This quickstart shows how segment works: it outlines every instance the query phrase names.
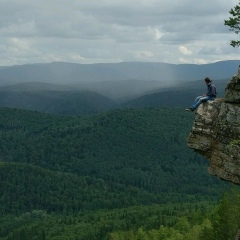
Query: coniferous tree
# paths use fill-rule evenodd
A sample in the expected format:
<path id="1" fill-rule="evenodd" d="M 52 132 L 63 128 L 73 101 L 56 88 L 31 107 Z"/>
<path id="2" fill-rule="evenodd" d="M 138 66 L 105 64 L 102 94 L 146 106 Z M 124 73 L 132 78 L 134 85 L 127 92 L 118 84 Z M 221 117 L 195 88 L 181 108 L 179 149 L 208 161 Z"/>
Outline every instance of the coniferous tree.
<path id="1" fill-rule="evenodd" d="M 230 31 L 234 31 L 237 34 L 239 34 L 240 30 L 240 1 L 238 5 L 237 5 L 228 12 L 233 16 L 228 19 L 230 20 L 225 20 L 225 25 L 226 25 L 230 27 Z M 234 47 L 239 47 L 240 45 L 240 41 L 238 40 L 231 40 L 230 45 Z"/>

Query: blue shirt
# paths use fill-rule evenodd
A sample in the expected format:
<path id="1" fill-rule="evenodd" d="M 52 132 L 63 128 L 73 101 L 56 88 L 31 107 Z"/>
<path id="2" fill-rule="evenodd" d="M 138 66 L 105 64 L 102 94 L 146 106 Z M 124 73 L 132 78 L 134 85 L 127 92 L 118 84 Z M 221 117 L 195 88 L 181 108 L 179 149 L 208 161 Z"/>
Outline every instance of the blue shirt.
<path id="1" fill-rule="evenodd" d="M 206 95 L 212 97 L 216 97 L 217 93 L 215 85 L 211 83 L 210 83 L 207 85 L 208 89 L 208 93 L 207 91 Z"/>

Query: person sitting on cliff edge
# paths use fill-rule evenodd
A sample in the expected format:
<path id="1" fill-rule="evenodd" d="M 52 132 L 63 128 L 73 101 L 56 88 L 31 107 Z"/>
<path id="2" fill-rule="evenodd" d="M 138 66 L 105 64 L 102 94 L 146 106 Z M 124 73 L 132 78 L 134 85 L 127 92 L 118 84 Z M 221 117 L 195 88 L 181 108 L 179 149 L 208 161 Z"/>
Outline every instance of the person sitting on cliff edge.
<path id="1" fill-rule="evenodd" d="M 192 107 L 185 109 L 187 111 L 192 112 L 196 109 L 197 109 L 200 104 L 209 100 L 214 100 L 216 98 L 217 94 L 216 88 L 215 86 L 210 79 L 211 78 L 206 77 L 205 80 L 205 84 L 206 82 L 208 92 L 205 94 L 201 96 L 198 96 L 195 100 L 192 106 Z"/>

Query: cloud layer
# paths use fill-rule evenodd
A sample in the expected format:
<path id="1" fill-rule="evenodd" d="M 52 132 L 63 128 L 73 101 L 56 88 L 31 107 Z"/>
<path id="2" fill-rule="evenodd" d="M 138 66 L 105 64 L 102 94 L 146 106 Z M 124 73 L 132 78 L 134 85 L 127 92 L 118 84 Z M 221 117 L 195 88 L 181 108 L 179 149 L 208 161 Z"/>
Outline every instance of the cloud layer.
<path id="1" fill-rule="evenodd" d="M 174 0 L 170 1 L 160 0 L 90 0 L 68 0 L 1 0 L 0 15 L 0 51 L 1 55 L 0 66 L 7 65 L 59 61 L 83 63 L 136 61 L 144 61 L 174 63 L 208 63 L 222 60 L 239 59 L 239 49 L 232 48 L 229 44 L 230 40 L 238 37 L 224 25 L 224 21 L 230 17 L 229 10 L 240 2 L 236 0 L 221 1 L 217 0 L 203 0 L 198 3 L 188 0 Z"/>

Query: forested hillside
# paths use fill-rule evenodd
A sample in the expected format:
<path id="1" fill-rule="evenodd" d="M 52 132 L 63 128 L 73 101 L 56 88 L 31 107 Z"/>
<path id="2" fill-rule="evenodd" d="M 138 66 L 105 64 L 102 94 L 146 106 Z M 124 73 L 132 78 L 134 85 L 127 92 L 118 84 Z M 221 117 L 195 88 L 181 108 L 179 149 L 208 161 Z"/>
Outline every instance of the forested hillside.
<path id="1" fill-rule="evenodd" d="M 0 210 L 1 214 L 0 223 L 0 237 L 7 240 L 22 239 L 126 239 L 118 237 L 116 231 L 130 232 L 141 228 L 148 229 L 158 229 L 160 225 L 171 227 L 176 225 L 179 217 L 201 210 L 203 216 L 215 205 L 229 185 L 212 176 L 207 173 L 208 161 L 200 157 L 186 147 L 186 139 L 192 123 L 193 115 L 189 114 L 178 108 L 153 108 L 114 110 L 94 116 L 71 117 L 55 116 L 42 113 L 17 109 L 0 108 L 0 140 L 1 152 L 0 177 L 1 181 L 0 192 Z"/>
<path id="2" fill-rule="evenodd" d="M 2 148 L 1 154 L 3 161 L 27 163 L 37 165 L 55 171 L 69 172 L 83 176 L 91 176 L 112 182 L 143 188 L 150 192 L 159 193 L 172 191 L 190 194 L 204 194 L 209 195 L 209 182 L 216 183 L 218 182 L 206 173 L 207 161 L 202 159 L 186 147 L 185 140 L 191 125 L 192 116 L 179 109 L 144 109 L 136 110 L 132 109 L 111 111 L 97 116 L 89 117 L 56 117 L 39 113 L 16 110 L 2 109 L 0 112 L 1 136 L 0 140 Z M 188 186 L 181 189 L 183 185 Z"/>
<path id="3" fill-rule="evenodd" d="M 0 107 L 4 107 L 24 109 L 29 110 L 38 111 L 50 114 L 67 115 L 80 115 L 95 114 L 101 112 L 106 111 L 115 107 L 116 103 L 112 100 L 106 97 L 95 92 L 85 91 L 73 91 L 39 90 L 40 91 L 32 90 L 20 90 L 16 91 L 10 90 L 3 90 L 2 91 L 0 87 L 0 93 L 1 97 L 0 102 Z"/>

